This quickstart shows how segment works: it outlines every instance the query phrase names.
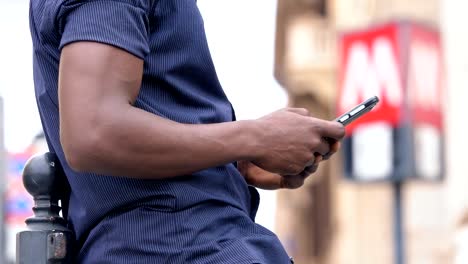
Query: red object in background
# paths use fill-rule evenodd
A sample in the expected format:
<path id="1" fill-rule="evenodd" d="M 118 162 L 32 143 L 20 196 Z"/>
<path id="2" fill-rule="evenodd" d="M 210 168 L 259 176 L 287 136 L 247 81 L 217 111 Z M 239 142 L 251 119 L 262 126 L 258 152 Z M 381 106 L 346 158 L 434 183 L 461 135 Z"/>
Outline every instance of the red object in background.
<path id="1" fill-rule="evenodd" d="M 26 161 L 35 153 L 29 149 L 21 153 L 9 153 L 7 156 L 7 186 L 5 194 L 5 223 L 9 225 L 21 226 L 24 225 L 24 220 L 33 215 L 32 208 L 33 204 L 33 200 L 30 194 L 24 188 L 22 180 L 22 172 Z"/>
<path id="2" fill-rule="evenodd" d="M 443 71 L 442 46 L 439 32 L 435 30 L 412 24 L 410 27 L 409 48 L 407 78 L 409 112 L 413 115 L 412 121 L 417 125 L 427 125 L 435 127 L 441 132 L 443 129 L 443 117 L 442 112 L 443 104 L 443 88 L 444 82 Z"/>
<path id="3" fill-rule="evenodd" d="M 409 177 L 414 177 L 419 179 L 438 180 L 442 179 L 444 174 L 443 99 L 444 85 L 442 50 L 440 35 L 437 29 L 407 20 L 374 26 L 363 30 L 350 32 L 339 36 L 339 55 L 337 115 L 341 115 L 363 101 L 375 95 L 380 98 L 380 103 L 369 113 L 347 126 L 347 135 L 343 145 L 345 173 L 348 178 L 364 181 L 374 181 L 385 180 L 402 181 Z"/>
<path id="4" fill-rule="evenodd" d="M 355 127 L 362 123 L 378 121 L 380 122 L 384 121 L 395 127 L 401 122 L 401 109 L 403 104 L 404 94 L 402 76 L 402 61 L 398 35 L 399 33 L 398 24 L 389 24 L 382 27 L 373 28 L 363 31 L 350 33 L 342 36 L 340 40 L 339 51 L 340 55 L 338 88 L 338 116 L 351 109 L 361 102 L 375 95 L 379 96 L 380 102 L 373 111 L 351 124 L 347 128 L 348 134 L 352 133 Z"/>
<path id="5" fill-rule="evenodd" d="M 426 124 L 442 129 L 443 125 L 442 107 L 443 89 L 443 74 L 442 49 L 439 31 L 415 23 L 405 22 L 399 23 L 395 22 L 381 26 L 342 35 L 339 42 L 340 61 L 338 71 L 338 116 L 351 109 L 356 105 L 374 95 L 380 97 L 380 104 L 370 113 L 347 127 L 349 134 L 360 124 L 378 121 L 388 123 L 395 128 L 404 121 Z M 412 114 L 405 119 L 407 114 Z"/>

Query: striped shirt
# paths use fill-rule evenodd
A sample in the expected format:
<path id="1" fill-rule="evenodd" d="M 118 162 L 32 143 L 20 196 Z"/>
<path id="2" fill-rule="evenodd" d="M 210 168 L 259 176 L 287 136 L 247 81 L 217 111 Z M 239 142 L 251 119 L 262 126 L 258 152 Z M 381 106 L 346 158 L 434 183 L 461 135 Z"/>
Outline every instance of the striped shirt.
<path id="1" fill-rule="evenodd" d="M 58 75 L 61 48 L 70 43 L 78 41 L 93 41 L 116 46 L 144 60 L 144 73 L 140 92 L 135 106 L 153 114 L 182 123 L 197 124 L 228 122 L 235 120 L 234 112 L 218 80 L 206 40 L 202 18 L 196 5 L 196 0 L 30 0 L 30 26 L 34 49 L 33 56 L 35 93 L 43 127 L 50 150 L 58 155 L 71 186 L 68 216 L 69 223 L 76 235 L 78 250 L 76 263 L 289 263 L 289 259 L 277 237 L 273 233 L 253 221 L 260 201 L 257 191 L 247 184 L 233 163 L 208 169 L 192 174 L 164 180 L 145 180 L 75 172 L 68 166 L 59 140 Z"/>

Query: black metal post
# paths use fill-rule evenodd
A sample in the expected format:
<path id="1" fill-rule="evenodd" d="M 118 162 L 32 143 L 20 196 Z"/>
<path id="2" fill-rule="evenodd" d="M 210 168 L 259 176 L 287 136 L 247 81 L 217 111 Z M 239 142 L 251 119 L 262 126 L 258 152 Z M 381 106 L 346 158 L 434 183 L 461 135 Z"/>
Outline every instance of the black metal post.
<path id="1" fill-rule="evenodd" d="M 23 174 L 23 183 L 26 189 L 34 198 L 35 205 L 33 206 L 34 216 L 26 220 L 28 230 L 17 233 L 16 264 L 57 264 L 72 263 L 71 256 L 73 237 L 73 233 L 67 227 L 66 220 L 59 215 L 61 208 L 58 204 L 58 200 L 63 200 L 66 196 L 69 189 L 68 184 L 56 156 L 50 153 L 34 157 L 27 162 Z"/>
<path id="2" fill-rule="evenodd" d="M 395 264 L 405 264 L 405 245 L 404 226 L 403 203 L 403 191 L 402 193 L 403 182 L 398 181 L 393 184 L 394 188 L 394 238 L 395 260 Z"/>

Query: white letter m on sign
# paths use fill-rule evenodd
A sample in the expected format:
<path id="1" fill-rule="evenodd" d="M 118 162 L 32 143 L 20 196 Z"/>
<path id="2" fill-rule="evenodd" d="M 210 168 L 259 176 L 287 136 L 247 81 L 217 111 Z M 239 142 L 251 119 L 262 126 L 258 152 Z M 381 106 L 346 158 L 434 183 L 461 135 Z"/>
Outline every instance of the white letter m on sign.
<path id="1" fill-rule="evenodd" d="M 387 38 L 379 37 L 373 41 L 370 50 L 364 42 L 356 42 L 349 48 L 347 64 L 345 69 L 342 90 L 339 103 L 341 111 L 349 110 L 363 100 L 375 95 L 379 96 L 381 100 L 394 107 L 398 107 L 401 104 L 403 95 L 401 76 L 395 56 L 392 50 L 392 44 Z"/>

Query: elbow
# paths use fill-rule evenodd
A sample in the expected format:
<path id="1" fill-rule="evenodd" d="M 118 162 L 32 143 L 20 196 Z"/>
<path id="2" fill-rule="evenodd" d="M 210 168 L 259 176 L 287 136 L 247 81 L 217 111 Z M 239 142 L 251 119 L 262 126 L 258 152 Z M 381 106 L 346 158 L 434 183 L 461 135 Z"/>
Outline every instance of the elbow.
<path id="1" fill-rule="evenodd" d="M 90 130 L 76 130 L 79 131 L 88 131 L 85 133 L 64 133 L 61 131 L 60 139 L 66 161 L 69 167 L 73 170 L 77 172 L 96 172 L 96 164 L 99 164 L 99 162 L 97 153 L 99 153 L 100 145 L 103 142 L 99 139 L 102 138 L 96 130 L 95 128 Z"/>
<path id="2" fill-rule="evenodd" d="M 78 149 L 75 147 L 65 147 L 64 145 L 63 149 L 66 161 L 69 167 L 73 170 L 77 172 L 84 172 L 88 170 L 89 168 L 88 163 L 85 159 L 85 155 L 82 150 Z"/>

